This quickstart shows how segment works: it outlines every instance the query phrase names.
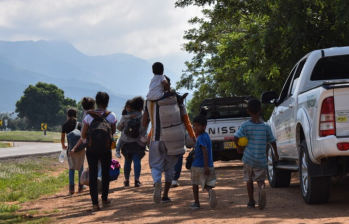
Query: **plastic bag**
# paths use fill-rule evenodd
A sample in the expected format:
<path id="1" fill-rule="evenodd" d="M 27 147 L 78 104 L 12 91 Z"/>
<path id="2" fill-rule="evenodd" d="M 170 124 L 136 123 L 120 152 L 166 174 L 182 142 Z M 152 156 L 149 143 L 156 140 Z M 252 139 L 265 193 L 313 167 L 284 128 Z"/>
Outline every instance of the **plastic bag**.
<path id="1" fill-rule="evenodd" d="M 61 152 L 59 156 L 59 162 L 63 163 L 66 158 L 66 154 L 67 156 L 66 151 L 67 150 L 61 150 Z"/>
<path id="2" fill-rule="evenodd" d="M 85 185 L 89 186 L 89 170 L 87 167 L 82 173 L 80 179 L 80 183 L 81 185 Z"/>

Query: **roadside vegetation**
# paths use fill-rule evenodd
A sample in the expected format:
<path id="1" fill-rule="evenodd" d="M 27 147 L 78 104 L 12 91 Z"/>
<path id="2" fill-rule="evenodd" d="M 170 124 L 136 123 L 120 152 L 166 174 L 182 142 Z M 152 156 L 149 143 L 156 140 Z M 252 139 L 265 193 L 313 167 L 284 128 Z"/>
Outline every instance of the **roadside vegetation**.
<path id="1" fill-rule="evenodd" d="M 0 141 L 24 141 L 43 142 L 47 142 L 60 141 L 61 134 L 58 132 L 46 132 L 45 136 L 43 131 L 1 131 L 0 134 Z"/>
<path id="2" fill-rule="evenodd" d="M 6 144 L 0 142 L 0 148 L 5 148 L 10 147 L 8 146 L 10 145 Z"/>
<path id="3" fill-rule="evenodd" d="M 28 201 L 38 199 L 40 196 L 53 194 L 61 190 L 63 187 L 68 185 L 68 173 L 54 155 L 49 157 L 31 157 L 18 159 L 14 160 L 0 161 L 0 223 L 46 223 L 50 221 L 50 218 L 35 218 L 39 211 L 32 211 L 20 212 L 21 204 Z M 57 211 L 44 211 L 49 213 Z"/>

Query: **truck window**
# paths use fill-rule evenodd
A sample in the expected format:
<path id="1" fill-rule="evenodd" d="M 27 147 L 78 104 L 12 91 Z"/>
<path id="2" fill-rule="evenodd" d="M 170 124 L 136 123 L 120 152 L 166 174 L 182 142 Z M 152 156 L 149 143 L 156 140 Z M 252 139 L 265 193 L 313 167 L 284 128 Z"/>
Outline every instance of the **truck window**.
<path id="1" fill-rule="evenodd" d="M 247 112 L 247 101 L 245 102 L 238 102 L 230 104 L 224 105 L 213 105 L 215 104 L 207 105 L 205 106 L 201 113 L 207 117 L 207 119 L 212 119 L 231 118 L 246 117 L 250 117 L 250 116 Z"/>
<path id="2" fill-rule="evenodd" d="M 310 79 L 311 81 L 324 80 L 345 79 L 349 79 L 349 55 L 342 55 L 340 56 L 334 56 L 321 58 L 317 63 L 314 68 Z"/>
<path id="3" fill-rule="evenodd" d="M 296 72 L 293 78 L 290 92 L 290 96 L 292 96 L 294 94 L 295 88 L 297 85 L 301 72 L 303 69 L 304 65 L 306 61 L 307 60 L 304 60 L 300 62 L 298 67 L 297 68 Z"/>

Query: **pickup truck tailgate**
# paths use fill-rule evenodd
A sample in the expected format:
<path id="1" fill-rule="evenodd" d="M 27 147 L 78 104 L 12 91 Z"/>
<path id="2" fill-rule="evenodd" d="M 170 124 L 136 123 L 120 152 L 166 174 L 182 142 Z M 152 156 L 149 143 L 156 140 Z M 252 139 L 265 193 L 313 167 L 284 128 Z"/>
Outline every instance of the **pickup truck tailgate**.
<path id="1" fill-rule="evenodd" d="M 344 87 L 346 88 L 335 88 L 334 91 L 334 99 L 336 122 L 336 135 L 339 137 L 349 137 L 349 87 Z"/>
<path id="2" fill-rule="evenodd" d="M 211 140 L 214 141 L 232 140 L 235 133 L 238 129 L 242 122 L 246 121 L 245 120 L 239 119 L 220 119 L 218 120 L 208 120 L 206 132 L 210 135 Z"/>

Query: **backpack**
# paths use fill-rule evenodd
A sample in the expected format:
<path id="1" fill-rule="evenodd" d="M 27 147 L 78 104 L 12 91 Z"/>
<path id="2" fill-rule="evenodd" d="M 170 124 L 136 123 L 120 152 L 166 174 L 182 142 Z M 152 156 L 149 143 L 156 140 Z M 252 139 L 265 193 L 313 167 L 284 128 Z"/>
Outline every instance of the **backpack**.
<path id="1" fill-rule="evenodd" d="M 131 118 L 127 123 L 125 128 L 124 129 L 124 134 L 129 137 L 133 138 L 137 138 L 139 135 L 139 131 L 141 123 L 140 121 L 140 117 L 134 117 L 136 118 Z"/>
<path id="2" fill-rule="evenodd" d="M 88 142 L 87 146 L 87 150 L 91 152 L 103 153 L 104 152 L 110 152 L 111 148 L 112 138 L 113 140 L 112 134 L 111 125 L 106 119 L 106 117 L 112 112 L 106 112 L 100 117 L 96 115 L 91 115 L 94 119 L 91 123 L 88 130 L 87 135 Z"/>
<path id="3" fill-rule="evenodd" d="M 79 122 L 77 122 L 74 130 L 68 133 L 67 135 L 68 145 L 68 149 L 69 151 L 72 150 L 77 143 L 81 137 L 81 133 L 78 129 Z M 68 154 L 69 156 L 69 153 Z"/>

